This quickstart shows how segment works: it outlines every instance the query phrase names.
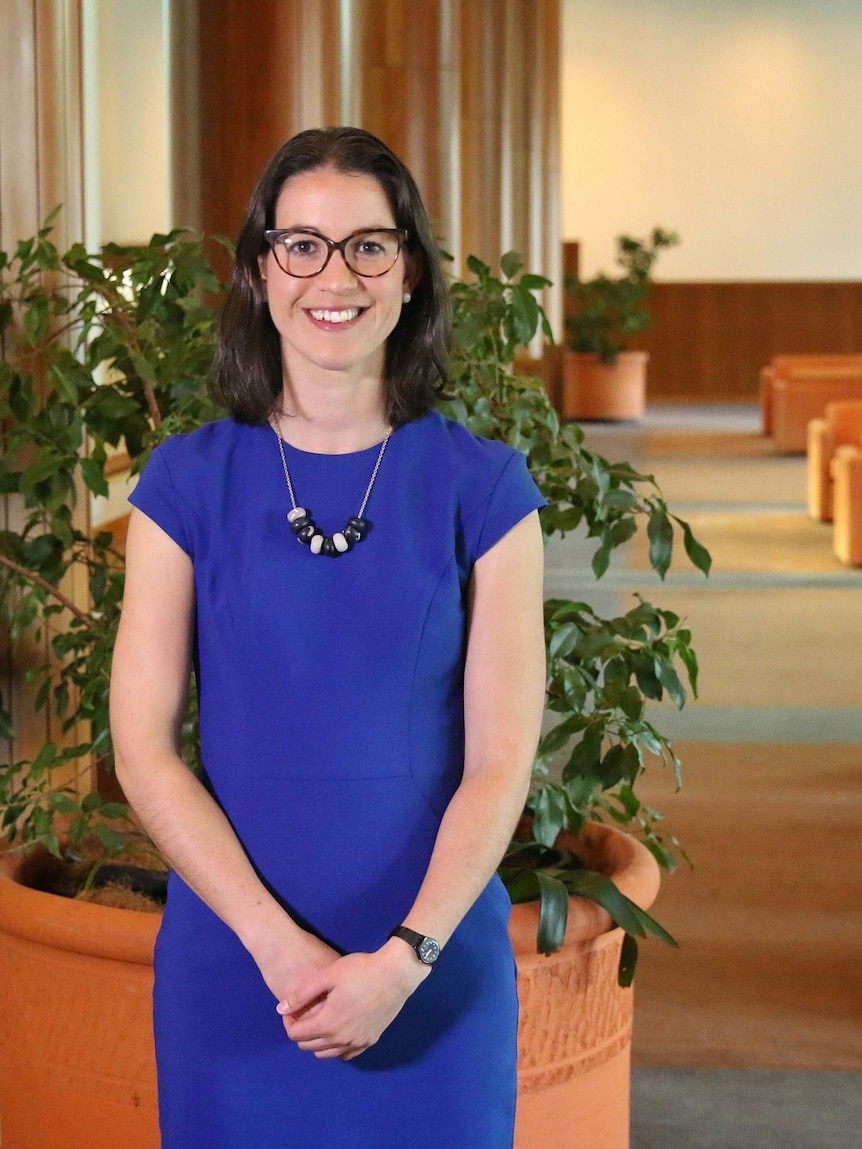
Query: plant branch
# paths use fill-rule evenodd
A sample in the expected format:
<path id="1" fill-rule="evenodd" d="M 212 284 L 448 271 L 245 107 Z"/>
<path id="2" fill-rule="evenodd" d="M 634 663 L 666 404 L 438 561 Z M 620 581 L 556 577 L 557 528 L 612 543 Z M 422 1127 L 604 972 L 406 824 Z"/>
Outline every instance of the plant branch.
<path id="1" fill-rule="evenodd" d="M 50 595 L 71 613 L 81 621 L 87 623 L 91 622 L 90 616 L 79 608 L 75 603 L 44 578 L 6 556 L 0 553 L 0 563 L 22 578 L 43 590 Z"/>

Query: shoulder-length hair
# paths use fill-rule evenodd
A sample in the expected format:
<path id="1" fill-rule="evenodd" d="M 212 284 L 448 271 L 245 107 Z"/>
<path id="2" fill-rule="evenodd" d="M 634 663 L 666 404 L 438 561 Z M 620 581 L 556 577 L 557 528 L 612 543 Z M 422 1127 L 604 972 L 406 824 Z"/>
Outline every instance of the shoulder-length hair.
<path id="1" fill-rule="evenodd" d="M 302 131 L 277 150 L 260 177 L 250 199 L 238 240 L 232 281 L 223 309 L 210 383 L 213 398 L 242 423 L 264 423 L 271 415 L 283 390 L 283 372 L 279 336 L 269 312 L 258 259 L 269 251 L 263 232 L 275 226 L 275 208 L 284 185 L 295 175 L 326 167 L 375 177 L 387 196 L 397 226 L 408 233 L 405 248 L 418 275 L 410 303 L 403 308 L 398 323 L 386 341 L 384 385 L 388 419 L 393 428 L 426 414 L 443 394 L 446 378 L 446 363 L 451 337 L 451 305 L 440 257 L 418 189 L 407 167 L 382 141 L 366 131 L 352 126 Z"/>

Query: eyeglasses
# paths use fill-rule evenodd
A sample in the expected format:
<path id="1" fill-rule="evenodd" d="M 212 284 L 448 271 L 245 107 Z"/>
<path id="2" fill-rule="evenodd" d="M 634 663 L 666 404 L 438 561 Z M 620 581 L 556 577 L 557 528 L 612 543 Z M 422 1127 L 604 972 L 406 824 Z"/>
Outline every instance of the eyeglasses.
<path id="1" fill-rule="evenodd" d="M 348 268 L 357 275 L 370 278 L 382 276 L 394 267 L 408 234 L 402 229 L 361 229 L 337 242 L 313 231 L 271 229 L 264 232 L 264 238 L 271 248 L 281 270 L 292 277 L 307 278 L 316 276 L 324 270 L 336 250 L 340 252 Z"/>

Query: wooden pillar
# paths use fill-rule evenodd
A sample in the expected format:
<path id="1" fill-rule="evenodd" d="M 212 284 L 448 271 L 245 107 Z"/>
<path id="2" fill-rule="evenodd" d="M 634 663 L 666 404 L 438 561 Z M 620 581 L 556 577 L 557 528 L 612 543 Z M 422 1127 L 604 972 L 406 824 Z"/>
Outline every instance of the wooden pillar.
<path id="1" fill-rule="evenodd" d="M 417 181 L 430 216 L 448 250 L 458 258 L 461 246 L 460 171 L 460 0 L 364 0 L 361 79 L 362 96 L 361 125 L 384 140 L 407 164 Z"/>
<path id="2" fill-rule="evenodd" d="M 84 237 L 84 197 L 82 63 L 82 25 L 80 0 L 1 0 L 0 5 L 0 247 L 13 253 L 18 241 L 34 234 L 50 211 L 59 204 L 65 205 L 54 229 L 54 239 L 61 250 Z M 34 688 L 25 682 L 26 670 L 47 658 L 49 636 L 22 636 L 12 647 L 7 630 L 0 626 L 0 688 L 12 711 L 16 741 L 0 743 L 0 757 L 16 758 L 34 755 L 47 739 L 63 742 L 63 734 L 45 711 L 33 712 Z M 7 497 L 0 500 L 0 528 L 19 529 L 25 514 L 18 500 Z M 86 602 L 87 589 L 82 585 L 64 585 L 64 591 L 80 602 Z"/>
<path id="3" fill-rule="evenodd" d="M 198 6 L 199 43 L 186 46 L 199 73 L 200 218 L 202 229 L 236 238 L 255 179 L 274 151 L 296 132 L 311 127 L 360 122 L 360 43 L 363 0 L 255 0 L 252 10 L 246 0 L 206 0 Z"/>
<path id="4" fill-rule="evenodd" d="M 59 245 L 82 237 L 84 200 L 81 0 L 4 0 L 0 5 L 0 239 L 4 250 L 34 231 L 52 209 L 62 202 L 64 209 L 56 229 Z"/>

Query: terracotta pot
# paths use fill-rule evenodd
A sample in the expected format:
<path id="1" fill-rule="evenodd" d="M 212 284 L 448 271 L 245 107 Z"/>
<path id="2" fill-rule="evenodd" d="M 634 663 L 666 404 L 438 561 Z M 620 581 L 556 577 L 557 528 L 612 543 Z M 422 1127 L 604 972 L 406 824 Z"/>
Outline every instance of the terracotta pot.
<path id="1" fill-rule="evenodd" d="M 597 904 L 578 898 L 571 898 L 565 945 L 551 956 L 537 955 L 536 944 L 539 910 L 535 902 L 513 906 L 510 933 L 516 953 L 521 1014 L 519 1033 L 519 1083 L 515 1149 L 560 1149 L 561 1145 L 588 1146 L 592 1149 L 627 1149 L 629 1140 L 630 1061 L 633 1001 L 632 990 L 617 986 L 617 968 L 624 935 Z M 559 843 L 585 860 L 589 866 L 611 876 L 622 891 L 645 910 L 659 892 L 659 866 L 647 849 L 628 835 L 608 827 L 589 824 L 582 839 L 562 834 Z"/>
<path id="2" fill-rule="evenodd" d="M 159 1139 L 151 1009 L 153 947 L 161 916 L 93 905 L 29 889 L 15 880 L 22 866 L 19 854 L 0 856 L 0 978 L 4 1002 L 0 1033 L 0 1115 L 3 1149 L 157 1149 Z"/>
<path id="3" fill-rule="evenodd" d="M 0 1026 L 0 1115 L 5 1149 L 157 1149 L 159 1142 L 151 1008 L 153 947 L 161 916 L 81 903 L 29 889 L 15 880 L 22 866 L 18 854 L 0 855 L 0 982 L 7 1003 Z M 565 945 L 549 957 L 536 954 L 537 904 L 513 906 L 510 929 L 519 969 L 519 1096 L 515 1149 L 558 1149 L 563 1142 L 600 1149 L 624 1149 L 628 1144 L 629 1074 L 633 994 L 616 986 L 616 973 L 623 936 L 600 906 L 582 899 L 571 899 Z M 608 876 L 643 909 L 651 904 L 659 888 L 659 868 L 645 847 L 619 831 L 591 823 L 580 840 L 562 834 L 560 843 Z"/>
<path id="4" fill-rule="evenodd" d="M 649 353 L 641 351 L 620 352 L 615 364 L 603 363 L 596 354 L 567 352 L 564 357 L 561 413 L 564 419 L 621 421 L 641 419 L 645 413 L 646 399 L 646 371 Z"/>

